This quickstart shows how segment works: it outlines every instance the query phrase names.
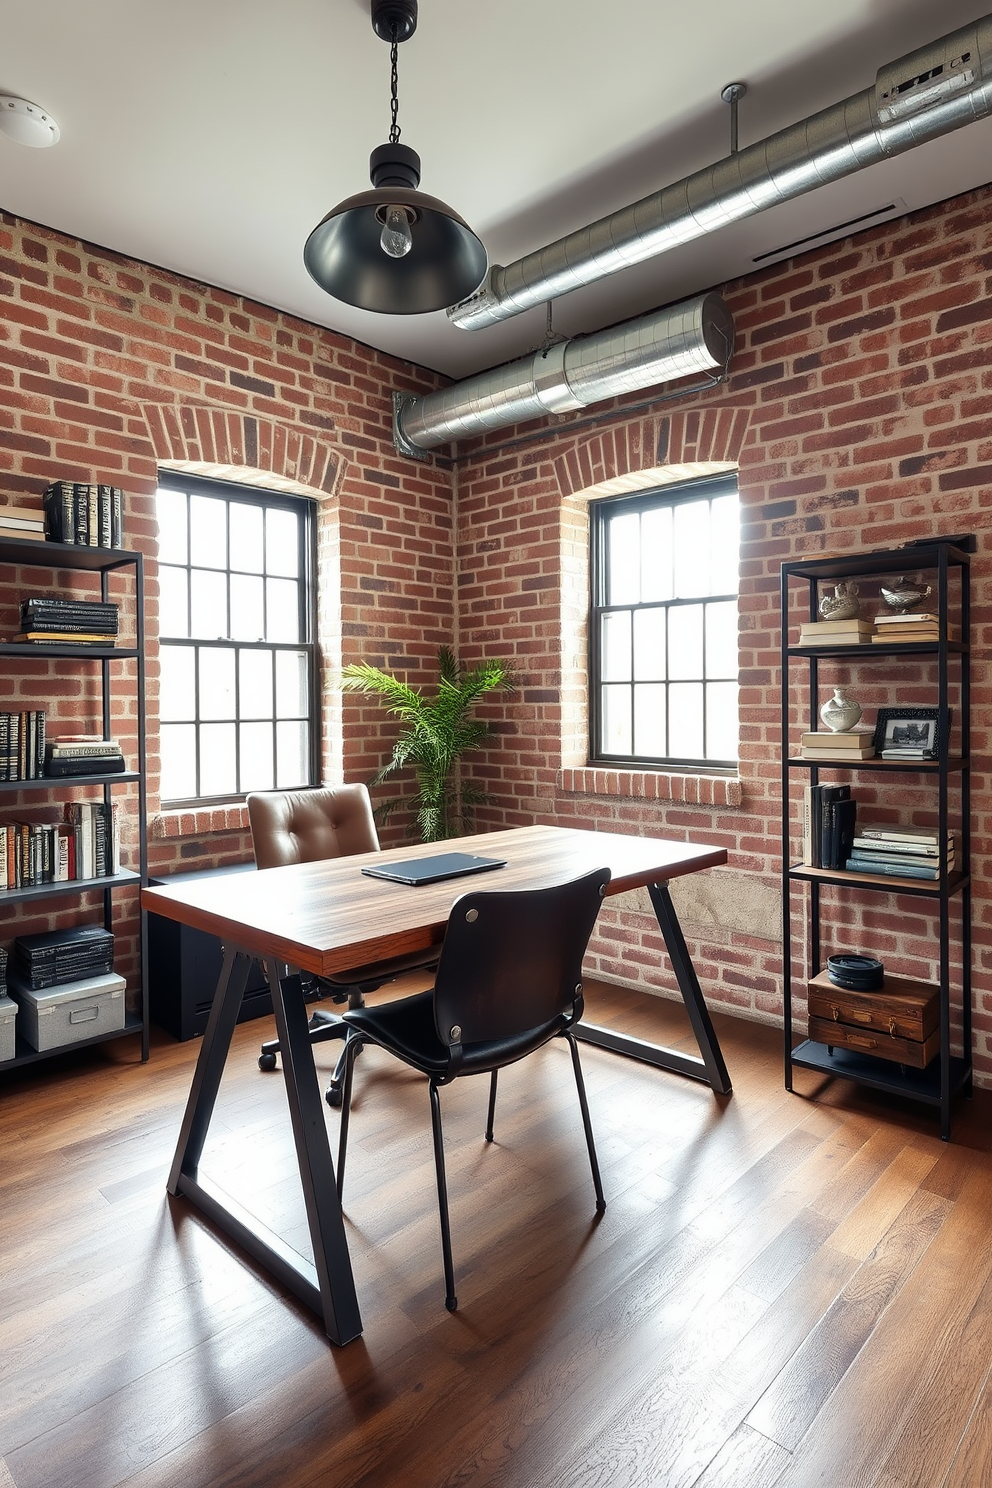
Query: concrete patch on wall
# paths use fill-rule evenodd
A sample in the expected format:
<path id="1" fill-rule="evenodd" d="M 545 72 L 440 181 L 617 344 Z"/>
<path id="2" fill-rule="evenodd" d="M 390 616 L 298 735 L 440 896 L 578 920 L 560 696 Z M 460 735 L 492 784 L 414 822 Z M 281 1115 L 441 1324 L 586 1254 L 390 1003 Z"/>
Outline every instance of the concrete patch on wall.
<path id="1" fill-rule="evenodd" d="M 684 931 L 689 932 L 737 931 L 776 943 L 781 943 L 781 893 L 778 885 L 750 874 L 739 873 L 731 869 L 715 869 L 705 874 L 693 874 L 671 882 L 672 899 Z M 609 903 L 618 909 L 654 915 L 647 889 L 636 889 L 616 896 Z"/>

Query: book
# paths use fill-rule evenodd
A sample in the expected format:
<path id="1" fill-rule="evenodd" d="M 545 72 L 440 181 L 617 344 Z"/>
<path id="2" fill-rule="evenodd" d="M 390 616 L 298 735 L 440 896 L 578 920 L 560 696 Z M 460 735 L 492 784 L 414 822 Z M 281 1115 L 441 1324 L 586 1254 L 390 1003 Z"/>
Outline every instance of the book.
<path id="1" fill-rule="evenodd" d="M 0 521 L 7 522 L 27 522 L 43 528 L 45 521 L 43 508 L 7 504 L 0 507 Z"/>
<path id="2" fill-rule="evenodd" d="M 44 533 L 44 517 L 24 517 L 11 515 L 10 509 L 0 508 L 0 523 L 4 528 L 16 531 L 22 531 L 27 534 Z"/>
<path id="3" fill-rule="evenodd" d="M 116 549 L 121 548 L 123 543 L 123 489 L 112 486 L 112 511 L 111 546 Z"/>
<path id="4" fill-rule="evenodd" d="M 872 621 L 855 616 L 841 619 L 802 622 L 801 631 L 823 635 L 828 635 L 850 631 L 859 631 L 870 635 L 872 628 Z"/>
<path id="5" fill-rule="evenodd" d="M 66 759 L 48 759 L 45 764 L 44 775 L 49 778 L 68 778 L 80 776 L 123 773 L 126 767 L 123 755 L 118 755 L 74 757 Z"/>
<path id="6" fill-rule="evenodd" d="M 43 507 L 45 515 L 46 531 L 51 540 L 70 545 L 75 544 L 74 505 L 74 487 L 72 482 L 60 481 L 51 484 L 46 490 L 43 497 Z"/>
<path id="7" fill-rule="evenodd" d="M 859 828 L 859 835 L 866 838 L 905 842 L 910 841 L 936 845 L 939 841 L 939 833 L 937 829 L 924 828 L 882 823 L 878 824 L 866 823 Z M 952 833 L 948 832 L 948 838 L 952 838 Z"/>
<path id="8" fill-rule="evenodd" d="M 112 487 L 101 483 L 98 487 L 99 511 L 99 520 L 98 525 L 99 545 L 108 548 L 112 547 L 112 522 L 113 502 Z"/>
<path id="9" fill-rule="evenodd" d="M 938 880 L 941 872 L 939 865 L 894 863 L 872 857 L 868 858 L 860 855 L 852 855 L 845 863 L 845 868 L 849 871 L 884 876 L 912 878 L 926 880 Z"/>
<path id="10" fill-rule="evenodd" d="M 47 756 L 65 758 L 92 755 L 121 754 L 121 747 L 116 740 L 67 740 L 63 738 L 52 738 L 45 747 Z"/>
<path id="11" fill-rule="evenodd" d="M 907 842 L 885 841 L 858 834 L 854 839 L 854 848 L 884 856 L 909 855 L 924 858 L 935 858 L 939 856 L 939 851 L 936 843 L 926 844 Z M 946 849 L 949 853 L 954 851 L 954 841 L 949 837 Z"/>
<path id="12" fill-rule="evenodd" d="M 817 761 L 824 764 L 849 762 L 857 763 L 874 757 L 875 753 L 874 749 L 865 750 L 861 749 L 849 749 L 845 750 L 835 749 L 821 751 L 802 749 L 800 755 L 802 759 Z"/>
<path id="13" fill-rule="evenodd" d="M 873 733 L 866 731 L 852 731 L 843 733 L 831 732 L 827 733 L 819 732 L 803 733 L 801 740 L 801 746 L 804 751 L 808 749 L 827 751 L 834 750 L 857 750 L 874 754 Z"/>
<path id="14" fill-rule="evenodd" d="M 922 622 L 928 622 L 939 623 L 939 615 L 934 612 L 912 611 L 895 612 L 888 611 L 875 615 L 874 620 L 875 626 L 897 626 Z"/>
<path id="15" fill-rule="evenodd" d="M 838 803 L 850 800 L 850 784 L 822 785 L 818 787 L 821 819 L 819 862 L 813 866 L 828 868 L 835 868 L 839 866 L 838 847 L 839 840 L 836 810 Z"/>

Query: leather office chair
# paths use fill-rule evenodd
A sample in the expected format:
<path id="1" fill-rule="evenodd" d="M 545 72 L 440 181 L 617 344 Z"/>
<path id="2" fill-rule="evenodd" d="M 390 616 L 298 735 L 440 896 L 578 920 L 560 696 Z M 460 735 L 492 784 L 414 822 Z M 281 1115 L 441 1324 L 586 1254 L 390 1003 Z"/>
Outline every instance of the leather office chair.
<path id="1" fill-rule="evenodd" d="M 583 1013 L 581 964 L 611 873 L 604 868 L 562 885 L 537 890 L 468 893 L 457 900 L 452 910 L 432 990 L 376 1007 L 349 1009 L 343 1018 L 357 1036 L 345 1045 L 345 1069 L 337 1174 L 339 1198 L 343 1190 L 354 1058 L 362 1043 L 371 1041 L 428 1077 L 447 1305 L 449 1312 L 456 1309 L 439 1095 L 438 1088 L 463 1075 L 491 1074 L 486 1141 L 492 1142 L 498 1070 L 532 1053 L 558 1035 L 569 1043 L 595 1191 L 597 1212 L 606 1210 L 576 1042 L 572 1029 Z"/>
<path id="2" fill-rule="evenodd" d="M 259 870 L 380 850 L 369 796 L 365 785 L 355 784 L 331 788 L 249 794 L 247 804 L 256 865 Z M 321 978 L 303 976 L 304 992 L 361 1009 L 365 994 L 400 975 L 413 969 L 434 968 L 440 952 L 436 949 L 415 952 Z M 340 1105 L 347 1044 L 351 1033 L 339 1014 L 318 1008 L 310 1017 L 310 1036 L 312 1043 L 337 1038 L 345 1040 L 325 1097 L 331 1105 Z M 264 1070 L 274 1070 L 279 1049 L 278 1039 L 262 1044 L 258 1066 Z"/>

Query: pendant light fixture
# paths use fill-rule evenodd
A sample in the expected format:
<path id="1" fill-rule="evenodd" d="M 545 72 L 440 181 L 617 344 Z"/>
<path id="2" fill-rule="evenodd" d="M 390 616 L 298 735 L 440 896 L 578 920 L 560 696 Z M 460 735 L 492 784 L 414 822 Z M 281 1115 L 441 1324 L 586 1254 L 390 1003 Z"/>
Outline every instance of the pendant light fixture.
<path id="1" fill-rule="evenodd" d="M 438 311 L 471 295 L 486 275 L 488 263 L 484 245 L 458 214 L 444 202 L 419 191 L 420 159 L 415 151 L 399 142 L 397 46 L 415 33 L 418 15 L 417 0 L 371 0 L 372 29 L 391 46 L 391 126 L 388 142 L 374 149 L 369 162 L 373 189 L 348 198 L 332 209 L 310 235 L 303 250 L 306 268 L 318 285 L 332 296 L 360 308 L 386 314 L 411 314 Z"/>

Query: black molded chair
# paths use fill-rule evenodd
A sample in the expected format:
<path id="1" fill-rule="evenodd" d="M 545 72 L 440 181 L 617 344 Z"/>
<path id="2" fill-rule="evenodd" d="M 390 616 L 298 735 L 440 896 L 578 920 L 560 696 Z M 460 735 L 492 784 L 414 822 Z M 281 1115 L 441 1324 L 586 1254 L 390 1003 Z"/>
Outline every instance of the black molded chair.
<path id="1" fill-rule="evenodd" d="M 346 1044 L 337 1179 L 339 1198 L 343 1191 L 354 1057 L 361 1043 L 373 1042 L 428 1077 L 446 1291 L 445 1304 L 450 1312 L 456 1307 L 438 1088 L 463 1075 L 491 1074 L 486 1141 L 492 1142 L 498 1070 L 532 1053 L 558 1035 L 569 1043 L 599 1213 L 606 1209 L 576 1042 L 572 1029 L 583 1013 L 581 964 L 610 876 L 606 868 L 561 885 L 536 890 L 468 893 L 457 900 L 451 912 L 433 990 L 371 1008 L 350 1009 L 342 1016 L 357 1037 Z"/>
<path id="2" fill-rule="evenodd" d="M 249 794 L 247 804 L 256 864 L 259 870 L 380 850 L 367 788 L 360 783 L 331 788 Z M 435 968 L 439 953 L 436 947 L 347 970 L 324 979 L 298 973 L 307 998 L 326 998 L 355 1010 L 363 1005 L 365 995 L 407 971 Z M 317 1008 L 309 1019 L 311 1043 L 337 1038 L 345 1041 L 325 1096 L 331 1106 L 340 1106 L 349 1028 L 338 1013 Z M 280 1046 L 277 1039 L 262 1044 L 258 1062 L 261 1070 L 274 1070 Z"/>

